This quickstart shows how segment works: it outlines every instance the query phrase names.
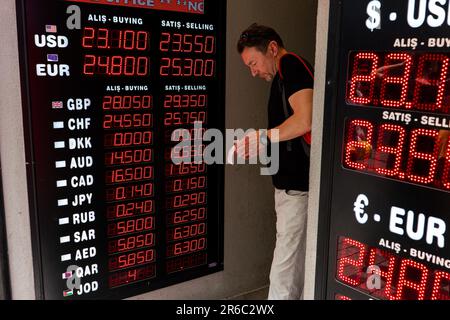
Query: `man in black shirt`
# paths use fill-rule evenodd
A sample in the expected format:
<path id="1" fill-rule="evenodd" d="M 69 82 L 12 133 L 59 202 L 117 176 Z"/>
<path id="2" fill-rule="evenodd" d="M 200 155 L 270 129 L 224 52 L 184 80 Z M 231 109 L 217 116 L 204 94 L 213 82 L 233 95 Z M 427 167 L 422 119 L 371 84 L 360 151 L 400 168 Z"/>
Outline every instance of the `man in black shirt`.
<path id="1" fill-rule="evenodd" d="M 279 144 L 279 171 L 272 177 L 275 190 L 275 207 L 277 215 L 277 240 L 270 275 L 269 300 L 301 299 L 303 294 L 307 207 L 309 186 L 309 151 L 312 116 L 313 84 L 313 67 L 301 57 L 287 51 L 280 36 L 272 28 L 256 24 L 253 24 L 241 34 L 238 44 L 238 51 L 245 65 L 249 67 L 253 77 L 257 76 L 272 83 L 268 107 L 269 125 L 269 130 L 258 130 L 256 140 L 246 137 L 238 142 L 236 152 L 238 156 L 247 159 L 253 155 L 258 154 L 266 141 Z"/>

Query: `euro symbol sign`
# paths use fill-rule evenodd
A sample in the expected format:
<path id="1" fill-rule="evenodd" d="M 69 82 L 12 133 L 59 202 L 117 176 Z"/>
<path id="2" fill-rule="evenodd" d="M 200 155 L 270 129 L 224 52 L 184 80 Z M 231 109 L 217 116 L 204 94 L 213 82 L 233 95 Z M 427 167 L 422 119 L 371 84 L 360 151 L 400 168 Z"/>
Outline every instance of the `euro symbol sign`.
<path id="1" fill-rule="evenodd" d="M 366 224 L 368 221 L 369 217 L 367 213 L 365 213 L 365 209 L 369 204 L 369 200 L 366 195 L 362 194 L 360 195 L 359 195 L 355 203 L 354 204 L 354 211 L 357 221 L 361 224 Z"/>
<path id="2" fill-rule="evenodd" d="M 376 0 L 372 0 L 368 5 L 367 9 L 367 13 L 369 17 L 366 21 L 366 25 L 368 29 L 370 29 L 373 33 L 374 29 L 381 29 L 381 5 L 380 1 Z"/>

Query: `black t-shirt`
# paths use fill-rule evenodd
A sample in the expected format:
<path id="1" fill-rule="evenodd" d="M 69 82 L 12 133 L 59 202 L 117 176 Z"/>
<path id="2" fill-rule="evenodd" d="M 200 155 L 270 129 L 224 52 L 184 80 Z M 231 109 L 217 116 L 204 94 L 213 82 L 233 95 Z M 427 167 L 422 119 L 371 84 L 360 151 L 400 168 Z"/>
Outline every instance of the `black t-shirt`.
<path id="1" fill-rule="evenodd" d="M 288 148 L 288 142 L 283 142 L 279 143 L 279 172 L 272 177 L 274 186 L 278 189 L 282 189 L 304 191 L 309 191 L 309 170 L 310 164 L 308 155 L 306 154 L 302 145 L 301 137 L 290 141 L 290 148 Z M 313 89 L 314 82 L 313 77 L 313 68 L 307 61 L 292 54 L 287 54 L 281 58 L 280 65 L 281 80 L 284 87 L 287 100 L 295 93 L 304 89 Z M 280 88 L 280 74 L 277 72 L 272 84 L 268 108 L 269 124 L 269 130 L 280 125 L 287 119 L 284 110 L 282 92 Z M 292 109 L 287 101 L 290 115 L 294 114 Z"/>

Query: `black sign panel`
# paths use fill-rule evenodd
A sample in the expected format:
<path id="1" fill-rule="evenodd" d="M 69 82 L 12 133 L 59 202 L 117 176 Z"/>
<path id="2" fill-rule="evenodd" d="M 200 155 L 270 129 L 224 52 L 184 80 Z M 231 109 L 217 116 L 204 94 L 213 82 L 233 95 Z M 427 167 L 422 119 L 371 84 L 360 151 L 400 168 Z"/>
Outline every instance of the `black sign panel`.
<path id="1" fill-rule="evenodd" d="M 24 108 L 26 129 L 30 137 L 28 149 L 34 242 L 35 265 L 39 299 L 66 299 L 125 298 L 223 270 L 223 167 L 206 165 L 203 161 L 189 162 L 203 154 L 202 134 L 209 128 L 224 129 L 225 27 L 225 1 L 192 0 L 188 1 L 153 1 L 66 0 L 43 1 L 26 0 L 17 2 L 21 47 Z"/>
<path id="2" fill-rule="evenodd" d="M 448 33 L 450 22 L 448 7 L 435 1 L 381 0 L 377 1 L 345 0 L 334 3 L 328 65 L 340 67 L 329 69 L 324 133 L 325 137 L 320 219 L 323 237 L 318 241 L 323 250 L 319 253 L 318 272 L 327 276 L 317 280 L 318 298 L 335 299 L 436 300 L 450 299 L 450 219 L 448 212 L 450 201 L 450 65 L 450 40 Z"/>

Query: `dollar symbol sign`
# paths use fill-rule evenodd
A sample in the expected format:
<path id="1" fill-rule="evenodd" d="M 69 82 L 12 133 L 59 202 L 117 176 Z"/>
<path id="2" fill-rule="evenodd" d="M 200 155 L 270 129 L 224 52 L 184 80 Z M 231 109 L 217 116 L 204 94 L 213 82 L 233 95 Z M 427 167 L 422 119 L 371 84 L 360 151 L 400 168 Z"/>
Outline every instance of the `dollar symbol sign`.
<path id="1" fill-rule="evenodd" d="M 380 1 L 376 0 L 372 0 L 368 5 L 367 9 L 367 13 L 369 17 L 366 21 L 366 25 L 368 29 L 370 29 L 373 33 L 374 29 L 381 29 L 381 5 Z"/>

